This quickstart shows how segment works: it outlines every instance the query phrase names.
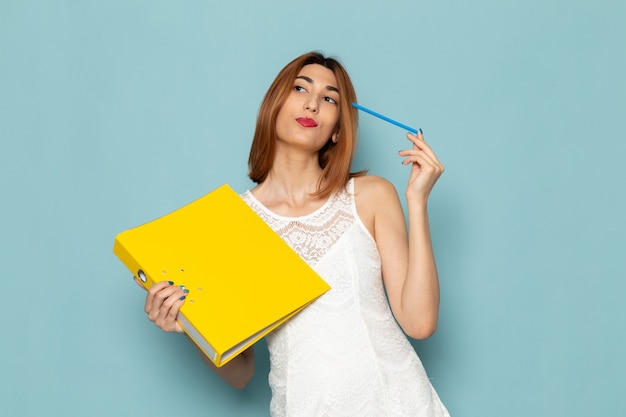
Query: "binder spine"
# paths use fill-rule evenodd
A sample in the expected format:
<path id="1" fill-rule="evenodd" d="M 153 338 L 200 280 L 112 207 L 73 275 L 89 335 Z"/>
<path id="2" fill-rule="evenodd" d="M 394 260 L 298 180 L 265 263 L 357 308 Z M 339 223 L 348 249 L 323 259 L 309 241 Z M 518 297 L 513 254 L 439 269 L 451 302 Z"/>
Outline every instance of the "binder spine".
<path id="1" fill-rule="evenodd" d="M 115 239 L 114 244 L 113 252 L 131 272 L 136 277 L 141 281 L 146 289 L 151 288 L 156 283 L 150 271 L 145 270 L 126 249 L 120 240 L 121 236 Z"/>

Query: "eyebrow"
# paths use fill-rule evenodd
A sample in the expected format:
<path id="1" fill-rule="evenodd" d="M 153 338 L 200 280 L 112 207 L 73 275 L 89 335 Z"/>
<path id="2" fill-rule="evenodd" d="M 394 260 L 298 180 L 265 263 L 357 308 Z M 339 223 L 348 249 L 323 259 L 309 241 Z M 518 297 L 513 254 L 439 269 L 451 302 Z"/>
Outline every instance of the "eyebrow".
<path id="1" fill-rule="evenodd" d="M 301 75 L 300 75 L 295 78 L 297 79 L 302 79 L 306 81 L 311 84 L 314 84 L 314 80 L 309 77 Z M 335 92 L 339 94 L 339 89 L 333 86 L 329 85 L 327 87 L 326 85 L 326 90 Z"/>

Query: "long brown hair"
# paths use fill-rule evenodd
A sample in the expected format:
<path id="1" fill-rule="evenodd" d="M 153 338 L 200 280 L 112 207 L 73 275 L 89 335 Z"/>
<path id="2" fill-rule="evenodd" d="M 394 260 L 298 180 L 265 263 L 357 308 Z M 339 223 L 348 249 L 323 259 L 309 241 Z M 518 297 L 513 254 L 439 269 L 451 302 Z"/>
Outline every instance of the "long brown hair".
<path id="1" fill-rule="evenodd" d="M 337 135 L 337 144 L 330 139 L 319 152 L 319 164 L 323 171 L 318 183 L 316 195 L 320 197 L 324 197 L 344 187 L 349 179 L 354 176 L 364 175 L 365 171 L 350 174 L 350 168 L 357 145 L 357 128 L 358 118 L 357 111 L 351 104 L 356 101 L 356 94 L 348 74 L 343 66 L 337 59 L 325 56 L 318 52 L 310 52 L 294 59 L 281 70 L 269 88 L 262 102 L 259 110 L 255 132 L 251 147 L 248 164 L 249 168 L 249 176 L 256 184 L 264 181 L 273 167 L 276 138 L 276 122 L 279 111 L 286 100 L 293 86 L 293 82 L 304 66 L 312 64 L 319 64 L 331 70 L 337 79 L 339 94 L 339 118 L 336 128 Z"/>

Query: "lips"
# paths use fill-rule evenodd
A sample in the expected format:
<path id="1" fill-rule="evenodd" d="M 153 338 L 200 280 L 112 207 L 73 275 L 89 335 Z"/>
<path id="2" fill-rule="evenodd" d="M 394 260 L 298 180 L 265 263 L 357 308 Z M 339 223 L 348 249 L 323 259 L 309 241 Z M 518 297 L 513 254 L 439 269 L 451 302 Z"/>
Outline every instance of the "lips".
<path id="1" fill-rule="evenodd" d="M 317 124 L 315 120 L 307 117 L 300 117 L 295 120 L 304 127 L 312 128 L 317 126 Z"/>

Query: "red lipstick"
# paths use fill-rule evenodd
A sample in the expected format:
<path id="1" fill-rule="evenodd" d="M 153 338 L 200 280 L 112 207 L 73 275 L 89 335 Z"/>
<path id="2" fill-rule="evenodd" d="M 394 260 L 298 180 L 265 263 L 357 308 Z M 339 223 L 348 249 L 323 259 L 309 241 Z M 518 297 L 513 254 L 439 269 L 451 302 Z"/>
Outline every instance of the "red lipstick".
<path id="1" fill-rule="evenodd" d="M 310 128 L 318 126 L 315 120 L 311 118 L 305 117 L 300 117 L 295 120 L 304 127 L 310 127 Z"/>

